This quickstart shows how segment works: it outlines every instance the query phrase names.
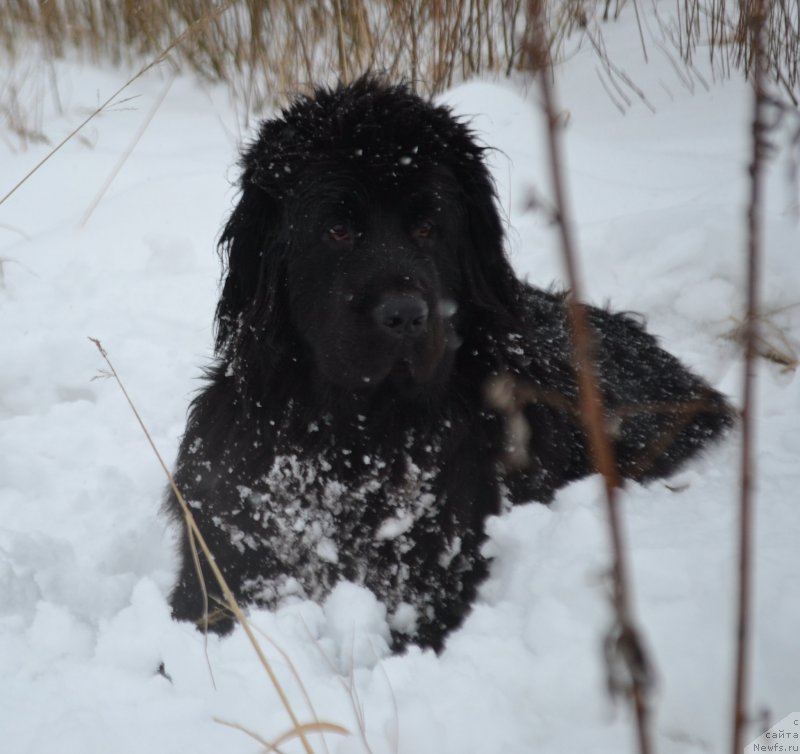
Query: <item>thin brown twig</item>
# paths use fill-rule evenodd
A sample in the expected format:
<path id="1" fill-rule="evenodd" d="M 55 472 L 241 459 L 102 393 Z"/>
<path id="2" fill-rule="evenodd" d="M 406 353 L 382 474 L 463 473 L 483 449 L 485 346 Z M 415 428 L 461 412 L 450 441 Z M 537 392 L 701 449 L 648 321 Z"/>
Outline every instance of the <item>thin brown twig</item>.
<path id="1" fill-rule="evenodd" d="M 194 568 L 197 575 L 202 597 L 203 605 L 202 624 L 203 642 L 203 650 L 212 686 L 216 690 L 216 682 L 208 650 L 208 627 L 209 605 L 209 598 L 196 541 L 190 526 L 185 522 L 188 535 L 188 542 Z"/>
<path id="2" fill-rule="evenodd" d="M 762 203 L 767 124 L 766 59 L 764 47 L 764 25 L 767 9 L 763 0 L 748 0 L 741 3 L 741 13 L 745 16 L 753 58 L 752 75 L 753 87 L 752 152 L 749 168 L 750 190 L 747 214 L 747 270 L 746 313 L 743 325 L 744 357 L 742 428 L 740 485 L 740 501 L 738 578 L 739 582 L 736 624 L 735 679 L 731 752 L 738 754 L 743 748 L 745 726 L 747 722 L 747 700 L 749 676 L 748 656 L 751 642 L 750 617 L 752 598 L 752 567 L 754 452 L 753 429 L 755 418 L 755 362 L 758 345 L 759 291 L 762 228 L 761 207 Z"/>
<path id="3" fill-rule="evenodd" d="M 551 79 L 552 73 L 545 31 L 544 0 L 529 0 L 528 8 L 532 32 L 527 42 L 531 69 L 538 72 L 543 110 L 545 115 L 551 178 L 556 212 L 556 219 L 569 286 L 568 309 L 572 335 L 582 417 L 593 462 L 603 479 L 609 529 L 613 555 L 613 602 L 615 610 L 616 624 L 606 644 L 611 664 L 624 666 L 627 677 L 625 684 L 632 700 L 636 723 L 639 754 L 648 754 L 652 751 L 648 701 L 651 668 L 634 622 L 627 563 L 617 500 L 620 480 L 612 446 L 604 426 L 602 397 L 599 391 L 592 351 L 592 345 L 586 309 L 581 303 L 582 289 L 572 233 L 572 225 L 563 176 L 559 128 Z M 619 690 L 618 679 L 609 672 L 609 684 L 612 691 Z"/>
<path id="4" fill-rule="evenodd" d="M 348 733 L 346 729 L 331 724 L 319 722 L 301 725 L 279 680 L 256 638 L 250 625 L 237 602 L 198 526 L 187 502 L 178 488 L 173 476 L 158 450 L 135 405 L 100 341 L 92 337 L 88 338 L 97 348 L 108 367 L 110 376 L 116 381 L 166 476 L 171 489 L 180 505 L 190 532 L 195 539 L 224 595 L 227 606 L 241 625 L 261 664 L 269 678 L 292 724 L 292 730 L 277 742 L 286 741 L 286 736 L 299 737 L 306 754 L 314 754 L 305 732 L 315 726 L 318 730 L 323 726 L 330 726 L 339 732 Z"/>
<path id="5" fill-rule="evenodd" d="M 220 725 L 237 730 L 259 743 L 264 748 L 262 751 L 266 750 L 270 747 L 270 743 L 259 734 L 256 732 L 240 724 L 231 722 L 220 718 L 214 717 L 214 722 Z M 284 754 L 281 750 L 273 746 L 272 751 L 278 754 Z"/>
<path id="6" fill-rule="evenodd" d="M 234 723 L 215 717 L 213 722 L 238 730 L 263 745 L 263 754 L 283 754 L 279 746 L 290 741 L 298 736 L 300 730 L 306 733 L 332 733 L 342 735 L 346 735 L 350 732 L 341 726 L 324 722 L 313 722 L 304 724 L 281 735 L 273 742 L 268 741 L 255 732 L 238 723 Z"/>
<path id="7" fill-rule="evenodd" d="M 326 722 L 316 721 L 309 723 L 305 723 L 298 727 L 290 730 L 280 736 L 273 742 L 268 744 L 265 753 L 276 751 L 278 746 L 306 733 L 333 733 L 339 735 L 349 735 L 349 730 L 341 726 Z"/>

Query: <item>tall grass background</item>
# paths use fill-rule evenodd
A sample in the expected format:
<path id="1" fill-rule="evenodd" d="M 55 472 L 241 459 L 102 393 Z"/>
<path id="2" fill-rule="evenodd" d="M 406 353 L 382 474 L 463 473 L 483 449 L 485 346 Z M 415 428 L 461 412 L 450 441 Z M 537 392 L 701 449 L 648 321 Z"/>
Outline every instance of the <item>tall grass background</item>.
<path id="1" fill-rule="evenodd" d="M 191 72 L 206 81 L 226 83 L 245 126 L 252 117 L 313 85 L 351 79 L 368 70 L 411 81 L 421 94 L 433 95 L 460 81 L 482 74 L 505 76 L 531 68 L 531 57 L 523 54 L 523 41 L 530 35 L 531 11 L 524 0 L 199 0 L 0 0 L 0 54 L 4 59 L 0 74 L 0 113 L 6 129 L 29 141 L 46 138 L 29 96 L 21 93 L 43 83 L 25 67 L 31 47 L 36 47 L 38 62 L 76 55 L 90 62 L 136 68 L 170 50 L 164 61 L 181 72 Z M 550 58 L 558 60 L 568 42 L 591 44 L 602 61 L 610 92 L 631 87 L 606 57 L 601 30 L 624 13 L 636 13 L 644 58 L 656 46 L 690 67 L 701 56 L 708 56 L 718 74 L 752 70 L 752 44 L 744 20 L 754 0 L 647 0 L 651 22 L 645 23 L 640 0 L 548 0 L 543 7 Z M 771 0 L 765 21 L 765 58 L 767 71 L 795 106 L 800 98 L 800 0 Z"/>

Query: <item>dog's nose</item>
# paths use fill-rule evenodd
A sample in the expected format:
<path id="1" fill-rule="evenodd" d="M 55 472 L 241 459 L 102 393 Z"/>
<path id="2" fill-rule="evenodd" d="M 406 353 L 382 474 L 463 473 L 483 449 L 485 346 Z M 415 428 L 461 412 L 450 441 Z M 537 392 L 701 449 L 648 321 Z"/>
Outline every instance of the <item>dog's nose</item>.
<path id="1" fill-rule="evenodd" d="M 419 293 L 390 293 L 383 296 L 373 311 L 373 317 L 375 322 L 384 333 L 397 338 L 416 338 L 425 331 L 428 319 L 429 309 L 427 304 Z"/>

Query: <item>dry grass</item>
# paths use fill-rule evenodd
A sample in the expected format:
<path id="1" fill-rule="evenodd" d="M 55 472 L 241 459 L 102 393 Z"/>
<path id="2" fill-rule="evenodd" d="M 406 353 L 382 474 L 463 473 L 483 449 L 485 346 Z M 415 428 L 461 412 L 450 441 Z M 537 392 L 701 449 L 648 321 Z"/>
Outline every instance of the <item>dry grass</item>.
<path id="1" fill-rule="evenodd" d="M 757 326 L 753 335 L 753 346 L 755 355 L 780 366 L 782 372 L 793 372 L 800 368 L 800 354 L 787 335 L 786 329 L 775 322 L 773 318 L 780 310 L 768 312 L 763 312 L 757 316 Z M 746 343 L 747 335 L 746 322 L 734 317 L 735 326 L 726 334 L 727 338 L 744 348 Z"/>
<path id="2" fill-rule="evenodd" d="M 75 50 L 91 61 L 137 66 L 156 55 L 192 25 L 199 28 L 173 49 L 169 60 L 177 69 L 193 71 L 205 80 L 226 82 L 247 117 L 284 100 L 285 95 L 316 84 L 350 79 L 369 69 L 411 81 L 422 94 L 434 94 L 460 80 L 490 72 L 505 75 L 531 64 L 521 53 L 521 41 L 529 36 L 530 21 L 526 3 L 521 0 L 279 0 L 153 0 L 108 3 L 102 0 L 6 0 L 0 23 L 0 44 L 14 59 L 37 41 L 50 61 Z M 667 6 L 659 30 L 687 66 L 703 51 L 720 72 L 752 68 L 752 45 L 741 20 L 740 4 L 717 0 L 683 0 Z M 602 46 L 602 24 L 630 11 L 640 20 L 640 0 L 551 0 L 545 3 L 546 41 L 553 58 L 558 58 L 565 38 L 591 30 L 595 49 Z M 773 0 L 765 26 L 767 68 L 796 104 L 800 71 L 800 22 L 796 0 Z M 4 114 L 9 127 L 26 133 L 25 120 L 12 111 Z M 650 44 L 662 45 L 638 24 L 645 59 Z"/>
<path id="3" fill-rule="evenodd" d="M 368 69 L 411 80 L 426 94 L 436 93 L 459 79 L 487 71 L 509 72 L 520 65 L 518 41 L 526 28 L 523 0 L 403 0 L 381 3 L 364 0 L 234 0 L 220 13 L 221 3 L 210 0 L 144 0 L 134 3 L 107 3 L 101 0 L 12 0 L 0 20 L 0 44 L 13 56 L 23 52 L 33 39 L 41 45 L 47 58 L 56 58 L 76 49 L 91 61 L 135 65 L 161 51 L 188 26 L 206 18 L 203 28 L 176 47 L 170 59 L 180 70 L 190 69 L 206 80 L 226 82 L 249 114 L 280 101 L 284 94 L 315 84 L 353 78 Z"/>
<path id="4" fill-rule="evenodd" d="M 291 723 L 291 728 L 273 741 L 268 741 L 257 734 L 237 724 L 219 720 L 217 722 L 237 729 L 262 744 L 265 752 L 280 752 L 279 745 L 298 738 L 306 754 L 315 754 L 308 737 L 310 733 L 333 733 L 339 735 L 349 735 L 349 731 L 341 725 L 316 719 L 307 723 L 301 723 L 283 687 L 255 635 L 254 630 L 238 604 L 227 582 L 195 521 L 190 507 L 179 490 L 169 469 L 154 442 L 123 382 L 114 367 L 106 351 L 98 339 L 88 338 L 96 346 L 108 369 L 97 376 L 114 379 L 120 389 L 167 479 L 169 484 L 181 507 L 189 534 L 198 574 L 206 603 L 206 614 L 208 606 L 207 593 L 198 558 L 203 555 L 224 596 L 227 609 L 231 612 L 242 627 L 261 665 L 273 687 Z M 310 708 L 310 700 L 293 665 L 289 660 L 289 666 L 304 693 Z M 312 707 L 311 713 L 317 718 Z M 287 661 L 287 656 L 279 650 Z"/>
<path id="5" fill-rule="evenodd" d="M 742 0 L 738 3 L 727 0 L 678 0 L 676 23 L 671 26 L 672 37 L 684 60 L 690 63 L 701 51 L 708 56 L 717 71 L 727 74 L 732 69 L 743 69 L 748 77 L 752 77 L 756 52 L 753 37 L 749 30 L 749 19 L 758 0 Z M 800 9 L 796 0 L 771 0 L 765 3 L 762 56 L 765 76 L 776 81 L 793 104 L 797 105 L 800 98 Z"/>
<path id="6" fill-rule="evenodd" d="M 12 149 L 21 148 L 31 143 L 49 143 L 44 131 L 42 112 L 43 76 L 32 64 L 16 60 L 9 69 L 3 70 L 0 78 L 0 136 Z M 33 107 L 28 107 L 23 103 L 27 100 L 33 101 Z M 33 95 L 26 98 L 22 92 L 29 92 Z"/>
<path id="7" fill-rule="evenodd" d="M 257 657 L 291 722 L 291 727 L 271 740 L 240 724 L 215 717 L 214 721 L 221 725 L 235 729 L 261 745 L 263 754 L 282 754 L 281 746 L 298 738 L 306 754 L 316 754 L 320 751 L 329 751 L 325 738 L 321 737 L 321 749 L 315 748 L 309 739 L 312 734 L 323 736 L 327 734 L 346 737 L 354 734 L 343 725 L 319 719 L 308 691 L 292 659 L 280 646 L 261 630 L 251 624 L 239 606 L 196 523 L 190 507 L 178 488 L 172 475 L 156 446 L 139 412 L 101 342 L 95 338 L 88 338 L 98 350 L 107 368 L 99 372 L 97 377 L 113 379 L 120 389 L 167 479 L 181 507 L 190 537 L 194 559 L 204 596 L 206 629 L 208 618 L 208 595 L 199 561 L 202 553 L 225 597 L 223 607 L 242 627 Z M 278 653 L 289 670 L 300 691 L 309 712 L 313 719 L 309 722 L 301 722 L 284 688 L 255 635 L 256 631 Z M 372 751 L 367 738 L 366 725 L 356 686 L 351 674 L 348 682 L 340 678 L 343 688 L 351 703 L 359 737 L 366 752 Z M 329 660 L 318 646 L 327 665 L 335 672 Z M 0 283 L 2 283 L 2 258 L 0 258 Z"/>
<path id="8" fill-rule="evenodd" d="M 509 75 L 532 64 L 521 52 L 522 40 L 529 38 L 531 23 L 524 0 L 184 0 L 144 0 L 111 3 L 99 0 L 6 0 L 0 19 L 0 47 L 12 64 L 0 83 L 0 137 L 18 147 L 47 140 L 41 122 L 41 102 L 47 96 L 58 96 L 58 87 L 39 72 L 34 88 L 23 68 L 32 44 L 40 51 L 36 59 L 51 62 L 71 53 L 93 62 L 136 68 L 169 49 L 165 62 L 177 71 L 191 71 L 205 81 L 226 83 L 245 127 L 266 109 L 283 103 L 287 97 L 316 85 L 350 80 L 368 70 L 407 80 L 423 95 L 437 94 L 457 82 L 481 74 Z M 639 0 L 546 0 L 543 10 L 549 59 L 558 60 L 564 53 L 567 40 L 581 34 L 599 57 L 598 77 L 612 100 L 623 112 L 635 100 L 653 108 L 630 77 L 616 67 L 605 51 L 602 27 L 626 12 L 634 13 L 645 61 L 650 47 L 657 47 L 671 58 L 678 74 L 691 87 L 702 78 L 693 65 L 701 54 L 708 54 L 715 74 L 728 75 L 733 69 L 752 70 L 752 44 L 744 29 L 740 4 L 717 0 L 680 0 L 676 3 L 652 5 L 659 21 L 652 30 L 642 23 Z M 800 100 L 800 21 L 796 0 L 773 0 L 766 23 L 767 74 L 776 80 L 793 106 Z"/>
<path id="9" fill-rule="evenodd" d="M 0 197 L 0 206 L 25 184 L 27 180 L 61 149 L 66 143 L 78 136 L 85 127 L 89 123 L 113 104 L 121 104 L 120 96 L 127 88 L 150 70 L 170 60 L 172 53 L 199 36 L 231 6 L 234 0 L 229 1 L 189 24 L 162 49 L 108 97 L 46 154 L 8 191 Z"/>

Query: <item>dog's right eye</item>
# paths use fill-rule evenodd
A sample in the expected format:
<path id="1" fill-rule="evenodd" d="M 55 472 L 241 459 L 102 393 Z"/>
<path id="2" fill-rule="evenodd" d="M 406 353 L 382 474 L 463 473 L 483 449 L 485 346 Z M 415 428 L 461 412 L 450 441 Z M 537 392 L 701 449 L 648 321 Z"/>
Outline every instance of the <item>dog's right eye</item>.
<path id="1" fill-rule="evenodd" d="M 327 232 L 327 238 L 332 241 L 339 243 L 344 242 L 348 242 L 352 240 L 352 233 L 349 227 L 343 224 L 338 224 L 331 227 Z"/>

